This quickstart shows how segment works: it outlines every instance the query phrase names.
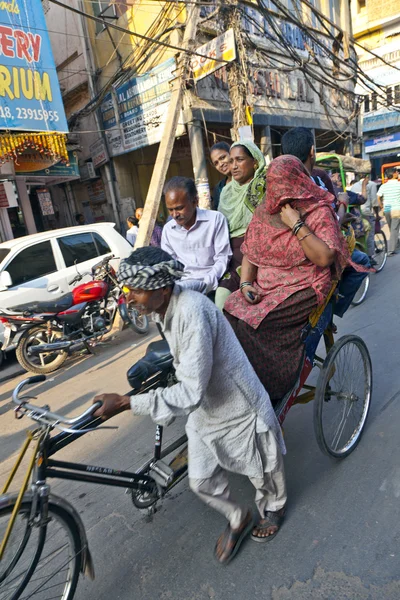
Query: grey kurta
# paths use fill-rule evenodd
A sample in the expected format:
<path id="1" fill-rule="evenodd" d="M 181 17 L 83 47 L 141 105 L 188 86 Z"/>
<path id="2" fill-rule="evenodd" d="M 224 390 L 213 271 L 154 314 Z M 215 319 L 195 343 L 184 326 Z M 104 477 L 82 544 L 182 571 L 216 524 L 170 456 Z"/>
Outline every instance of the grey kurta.
<path id="1" fill-rule="evenodd" d="M 263 465 L 256 441 L 256 431 L 273 430 L 282 451 L 285 452 L 281 431 L 268 396 L 250 364 L 230 325 L 224 316 L 208 298 L 197 292 L 175 286 L 164 320 L 161 324 L 173 356 L 178 383 L 170 387 L 157 389 L 141 395 L 132 397 L 131 406 L 134 414 L 149 414 L 156 423 L 168 424 L 176 417 L 189 416 L 186 427 L 189 441 L 189 477 L 197 479 L 211 477 L 217 465 L 234 472 L 253 477 L 263 477 Z"/>

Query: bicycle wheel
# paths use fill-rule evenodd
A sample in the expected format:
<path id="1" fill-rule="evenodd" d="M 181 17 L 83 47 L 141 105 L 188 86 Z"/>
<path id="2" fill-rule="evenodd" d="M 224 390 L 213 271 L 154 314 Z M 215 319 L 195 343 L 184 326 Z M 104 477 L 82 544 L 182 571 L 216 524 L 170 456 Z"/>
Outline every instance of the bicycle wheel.
<path id="1" fill-rule="evenodd" d="M 128 317 L 130 327 L 137 333 L 142 334 L 146 334 L 149 329 L 149 321 L 147 315 L 142 315 L 135 309 L 127 305 L 127 319 Z"/>
<path id="2" fill-rule="evenodd" d="M 366 422 L 370 406 L 372 387 L 372 371 L 370 355 L 364 341 L 356 335 L 347 335 L 338 340 L 330 350 L 325 360 L 319 375 L 315 394 L 314 417 L 314 428 L 318 444 L 323 453 L 336 458 L 343 458 L 349 455 L 355 448 L 359 442 Z"/>
<path id="3" fill-rule="evenodd" d="M 363 280 L 353 299 L 351 303 L 353 306 L 357 306 L 361 304 L 365 300 L 369 287 L 370 281 L 370 277 L 368 274 Z"/>
<path id="4" fill-rule="evenodd" d="M 387 240 L 384 231 L 379 231 L 381 232 L 375 233 L 374 240 L 374 248 L 375 248 L 373 257 L 377 264 L 374 267 L 378 273 L 379 272 L 382 271 L 386 263 L 388 250 L 387 244 Z"/>
<path id="5" fill-rule="evenodd" d="M 28 351 L 30 347 L 55 342 L 62 336 L 61 332 L 54 332 L 49 336 L 46 325 L 30 328 L 21 337 L 16 350 L 16 356 L 18 361 L 23 368 L 34 373 L 43 374 L 51 373 L 61 367 L 68 357 L 68 353 L 64 351 L 45 352 L 38 355 L 30 355 Z"/>
<path id="6" fill-rule="evenodd" d="M 34 523 L 30 523 L 30 518 L 32 503 L 29 499 L 22 503 L 2 560 L 0 564 L 0 600 L 72 600 L 77 586 L 82 560 L 82 549 L 78 526 L 69 513 L 64 509 L 49 502 L 48 520 L 47 525 L 41 527 Z M 0 539 L 3 538 L 14 504 L 0 508 Z"/>

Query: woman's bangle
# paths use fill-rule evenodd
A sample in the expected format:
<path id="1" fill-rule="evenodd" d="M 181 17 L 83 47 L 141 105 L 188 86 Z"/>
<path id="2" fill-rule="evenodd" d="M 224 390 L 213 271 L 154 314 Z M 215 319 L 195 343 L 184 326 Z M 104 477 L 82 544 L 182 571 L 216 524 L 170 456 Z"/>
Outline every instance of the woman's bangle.
<path id="1" fill-rule="evenodd" d="M 294 225 L 292 229 L 293 235 L 295 235 L 296 236 L 302 227 L 305 225 L 303 221 L 300 220 Z"/>
<path id="2" fill-rule="evenodd" d="M 251 286 L 252 286 L 252 283 L 247 281 L 245 281 L 240 284 L 240 292 L 244 287 Z"/>
<path id="3" fill-rule="evenodd" d="M 313 235 L 313 233 L 311 232 L 308 233 L 303 236 L 304 237 L 298 238 L 299 243 L 300 242 L 302 241 L 306 238 L 311 235 Z"/>

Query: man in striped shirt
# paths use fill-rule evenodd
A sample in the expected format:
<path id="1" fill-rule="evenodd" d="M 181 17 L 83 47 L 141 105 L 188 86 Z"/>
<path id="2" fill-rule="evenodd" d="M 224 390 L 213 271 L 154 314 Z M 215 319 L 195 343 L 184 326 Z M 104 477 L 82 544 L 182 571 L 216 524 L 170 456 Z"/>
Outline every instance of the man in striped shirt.
<path id="1" fill-rule="evenodd" d="M 400 188 L 399 173 L 395 168 L 387 172 L 389 180 L 381 186 L 378 192 L 378 198 L 381 204 L 383 198 L 383 208 L 386 220 L 390 229 L 390 236 L 388 257 L 396 254 L 396 249 L 398 241 L 400 224 Z"/>

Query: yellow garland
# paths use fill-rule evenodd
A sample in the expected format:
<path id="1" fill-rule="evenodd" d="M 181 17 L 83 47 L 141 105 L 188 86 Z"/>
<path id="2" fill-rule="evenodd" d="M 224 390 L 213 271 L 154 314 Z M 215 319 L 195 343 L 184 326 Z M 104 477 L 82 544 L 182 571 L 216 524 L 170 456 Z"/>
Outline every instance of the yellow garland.
<path id="1" fill-rule="evenodd" d="M 37 134 L 29 133 L 18 134 L 8 133 L 2 133 L 0 136 L 0 164 L 10 160 L 16 161 L 18 156 L 25 150 L 30 148 L 35 150 L 46 156 L 50 156 L 62 161 L 64 163 L 69 164 L 67 147 L 66 146 L 67 137 L 65 134 L 53 133 L 41 133 Z"/>

